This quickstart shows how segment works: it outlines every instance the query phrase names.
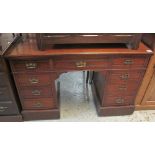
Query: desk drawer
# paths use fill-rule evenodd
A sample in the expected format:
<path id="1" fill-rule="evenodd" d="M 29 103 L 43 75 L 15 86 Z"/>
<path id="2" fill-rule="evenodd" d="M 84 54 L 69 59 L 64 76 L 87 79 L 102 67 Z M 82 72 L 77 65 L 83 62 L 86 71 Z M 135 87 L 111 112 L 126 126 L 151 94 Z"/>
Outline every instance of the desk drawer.
<path id="1" fill-rule="evenodd" d="M 130 71 L 126 70 L 128 71 L 112 71 L 109 78 L 109 83 L 116 84 L 124 84 L 128 82 L 136 82 L 140 83 L 138 82 L 143 78 L 145 71 L 143 70 L 134 70 Z"/>
<path id="2" fill-rule="evenodd" d="M 71 60 L 59 61 L 55 61 L 54 64 L 55 69 L 59 69 L 62 70 L 60 69 L 64 70 L 62 69 L 78 70 L 89 69 L 104 68 L 108 68 L 109 63 L 110 64 L 108 59 L 104 59 L 106 60 Z"/>
<path id="3" fill-rule="evenodd" d="M 0 101 L 5 101 L 10 100 L 10 92 L 8 88 L 9 87 L 0 87 Z"/>
<path id="4" fill-rule="evenodd" d="M 2 103 L 0 100 L 0 115 L 11 115 L 15 114 L 15 115 L 19 114 L 19 112 L 17 106 L 13 104 L 9 104 L 13 102 L 9 101 L 4 101 L 6 102 L 2 101 Z"/>
<path id="5" fill-rule="evenodd" d="M 131 82 L 133 83 L 123 84 L 112 84 L 111 86 L 111 84 L 107 86 L 105 94 L 106 93 L 108 95 L 112 95 L 110 96 L 116 95 L 120 95 L 125 96 L 123 95 L 128 96 L 136 96 L 134 95 L 138 92 L 137 91 L 139 84 L 138 82 Z"/>
<path id="6" fill-rule="evenodd" d="M 18 86 L 43 86 L 51 84 L 51 75 L 47 73 L 43 73 L 45 74 L 14 74 L 14 76 L 16 80 L 16 81 L 18 84 Z"/>
<path id="7" fill-rule="evenodd" d="M 3 66 L 4 68 L 2 60 L 0 58 L 0 72 L 4 71 Z"/>
<path id="8" fill-rule="evenodd" d="M 51 109 L 56 107 L 55 102 L 54 103 L 53 98 L 42 98 L 38 99 L 29 99 L 23 100 L 22 105 L 23 110 L 35 110 L 33 109 L 37 110 L 40 110 Z"/>
<path id="9" fill-rule="evenodd" d="M 39 61 L 13 61 L 12 60 L 11 65 L 13 72 L 36 72 L 49 71 L 51 69 L 50 62 L 47 60 L 41 61 L 41 60 Z"/>
<path id="10" fill-rule="evenodd" d="M 6 82 L 7 78 L 6 80 L 7 76 L 6 78 L 5 73 L 0 73 L 0 86 L 6 86 L 7 84 L 7 80 Z"/>
<path id="11" fill-rule="evenodd" d="M 149 59 L 145 57 L 124 57 L 120 58 L 114 58 L 112 63 L 112 67 L 115 68 L 120 68 L 124 69 L 127 68 L 125 69 L 130 68 L 146 68 L 149 61 Z"/>
<path id="12" fill-rule="evenodd" d="M 51 86 L 46 86 L 44 87 L 21 87 L 19 90 L 22 97 L 23 98 L 29 98 L 27 99 L 32 98 L 41 98 L 54 96 L 53 95 Z"/>
<path id="13" fill-rule="evenodd" d="M 134 104 L 134 98 L 131 96 L 123 96 L 119 95 L 121 96 L 117 95 L 119 96 L 106 96 L 102 104 L 104 105 L 102 106 L 122 106 Z"/>

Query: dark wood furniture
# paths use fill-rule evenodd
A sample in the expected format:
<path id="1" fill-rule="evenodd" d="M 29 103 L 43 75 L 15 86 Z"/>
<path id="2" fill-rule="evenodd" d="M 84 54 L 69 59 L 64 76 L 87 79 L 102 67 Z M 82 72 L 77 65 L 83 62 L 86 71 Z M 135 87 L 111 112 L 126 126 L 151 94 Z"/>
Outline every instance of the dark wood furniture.
<path id="1" fill-rule="evenodd" d="M 155 51 L 155 33 L 146 33 L 142 35 L 142 41 L 149 47 L 154 51 Z"/>
<path id="2" fill-rule="evenodd" d="M 18 103 L 17 105 L 18 100 L 15 93 L 16 91 L 12 79 L 8 65 L 3 56 L 7 51 L 7 50 L 10 46 L 17 38 L 18 36 L 15 34 L 0 34 L 1 43 L 0 46 L 1 47 L 0 52 L 0 121 L 22 121 L 22 117 L 20 113 Z"/>
<path id="3" fill-rule="evenodd" d="M 47 50 L 43 52 L 38 49 L 37 44 L 35 39 L 30 38 L 22 42 L 19 42 L 14 48 L 10 49 L 10 52 L 5 56 L 8 60 L 10 64 L 12 72 L 18 91 L 20 99 L 22 106 L 22 113 L 24 120 L 60 118 L 59 88 L 54 81 L 63 73 L 73 71 L 83 71 L 87 70 L 91 71 L 95 71 L 95 76 L 93 82 L 92 88 L 96 106 L 99 116 L 123 115 L 132 114 L 135 108 L 134 102 L 136 94 L 140 85 L 147 67 L 149 60 L 153 53 L 149 51 L 149 49 L 141 43 L 138 50 L 132 50 L 125 47 L 113 45 L 107 47 L 106 45 L 99 48 L 92 46 L 86 47 L 74 45 L 74 48 L 64 47 L 62 49 L 62 46 Z"/>
<path id="4" fill-rule="evenodd" d="M 126 44 L 128 48 L 134 49 L 138 49 L 142 34 L 130 33 L 92 33 L 37 33 L 36 35 L 38 48 L 41 50 L 48 49 L 46 48 L 51 48 L 52 45 L 57 44 L 79 44 L 91 43 L 89 44 L 98 43 L 121 43 Z"/>
<path id="5" fill-rule="evenodd" d="M 136 110 L 154 110 L 155 108 L 155 54 L 151 59 L 148 66 L 145 76 L 142 83 L 139 91 L 136 98 Z M 155 33 L 145 33 L 147 34 L 143 34 L 142 40 L 147 46 L 151 48 L 151 50 L 155 51 Z"/>

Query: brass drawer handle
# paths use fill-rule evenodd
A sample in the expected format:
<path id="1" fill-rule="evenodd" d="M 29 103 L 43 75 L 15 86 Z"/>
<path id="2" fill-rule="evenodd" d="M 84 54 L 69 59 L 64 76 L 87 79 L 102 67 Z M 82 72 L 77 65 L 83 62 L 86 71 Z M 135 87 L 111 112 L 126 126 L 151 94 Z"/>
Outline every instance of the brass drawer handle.
<path id="1" fill-rule="evenodd" d="M 127 80 L 129 78 L 129 74 L 123 74 L 125 75 L 121 75 L 120 78 L 124 80 Z"/>
<path id="2" fill-rule="evenodd" d="M 32 93 L 34 96 L 40 96 L 41 95 L 41 91 L 37 90 L 33 90 Z"/>
<path id="3" fill-rule="evenodd" d="M 29 80 L 31 84 L 35 84 L 39 83 L 39 80 L 35 78 L 31 78 L 33 79 L 29 79 Z"/>
<path id="4" fill-rule="evenodd" d="M 37 102 L 32 106 L 38 108 L 43 107 L 43 104 L 41 102 Z"/>
<path id="5" fill-rule="evenodd" d="M 76 67 L 80 68 L 85 67 L 86 67 L 86 62 L 80 61 L 81 62 L 76 62 Z"/>
<path id="6" fill-rule="evenodd" d="M 0 112 L 3 112 L 7 109 L 9 108 L 7 107 L 0 106 Z"/>
<path id="7" fill-rule="evenodd" d="M 114 101 L 118 104 L 123 104 L 124 103 L 124 99 L 120 98 L 119 98 Z"/>
<path id="8" fill-rule="evenodd" d="M 133 64 L 133 60 L 132 59 L 128 59 L 124 61 L 124 63 L 125 65 L 129 65 Z"/>
<path id="9" fill-rule="evenodd" d="M 119 90 L 127 90 L 127 87 L 125 86 L 119 86 Z"/>
<path id="10" fill-rule="evenodd" d="M 26 63 L 26 68 L 29 69 L 36 69 L 37 67 L 37 63 Z"/>

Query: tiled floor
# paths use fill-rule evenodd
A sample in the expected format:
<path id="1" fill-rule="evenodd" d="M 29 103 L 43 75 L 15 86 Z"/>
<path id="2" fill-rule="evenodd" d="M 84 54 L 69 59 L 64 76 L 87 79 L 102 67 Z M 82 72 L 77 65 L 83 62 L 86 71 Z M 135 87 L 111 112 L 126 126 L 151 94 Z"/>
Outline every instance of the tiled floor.
<path id="1" fill-rule="evenodd" d="M 135 112 L 131 115 L 123 116 L 103 117 L 98 117 L 96 111 L 94 104 L 90 87 L 90 85 L 88 89 L 88 95 L 86 89 L 86 88 L 84 84 L 85 76 L 84 72 L 73 72 L 69 73 L 66 73 L 62 74 L 58 80 L 60 81 L 60 89 L 61 95 L 60 93 L 61 99 L 60 103 L 61 111 L 61 119 L 59 120 L 47 120 L 50 121 L 80 121 L 82 122 L 99 121 L 103 122 L 114 121 L 120 122 L 125 121 L 155 121 L 155 110 L 147 111 L 137 111 Z M 89 102 L 88 100 L 86 96 L 89 96 Z"/>

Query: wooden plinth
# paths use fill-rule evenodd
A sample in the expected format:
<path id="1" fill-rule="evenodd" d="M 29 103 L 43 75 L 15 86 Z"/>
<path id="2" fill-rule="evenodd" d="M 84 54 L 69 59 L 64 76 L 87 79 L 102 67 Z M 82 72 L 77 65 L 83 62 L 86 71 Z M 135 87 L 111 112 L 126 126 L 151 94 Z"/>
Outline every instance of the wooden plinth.
<path id="1" fill-rule="evenodd" d="M 0 122 L 19 122 L 23 121 L 23 119 L 21 115 L 13 115 L 11 116 L 0 116 Z"/>
<path id="2" fill-rule="evenodd" d="M 24 121 L 35 120 L 44 120 L 55 119 L 59 119 L 60 117 L 60 113 L 59 109 L 55 109 L 51 110 L 26 110 L 21 112 L 23 117 Z"/>

